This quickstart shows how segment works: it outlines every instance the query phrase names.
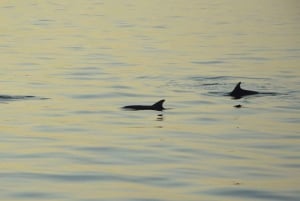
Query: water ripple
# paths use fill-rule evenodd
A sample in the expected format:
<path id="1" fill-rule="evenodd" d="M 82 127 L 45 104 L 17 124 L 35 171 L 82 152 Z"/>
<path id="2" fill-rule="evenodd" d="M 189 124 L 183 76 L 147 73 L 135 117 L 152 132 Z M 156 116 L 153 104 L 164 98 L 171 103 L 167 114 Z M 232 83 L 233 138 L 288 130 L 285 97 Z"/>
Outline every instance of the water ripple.
<path id="1" fill-rule="evenodd" d="M 115 182 L 136 183 L 140 184 L 145 185 L 145 184 L 153 186 L 170 187 L 181 186 L 186 185 L 182 182 L 177 182 L 166 177 L 162 176 L 146 176 L 128 175 L 124 175 L 104 173 L 89 173 L 67 174 L 41 173 L 22 172 L 15 172 L 11 173 L 0 173 L 0 178 L 4 180 L 5 179 L 24 180 L 40 180 L 58 182 L 72 182 L 70 183 L 79 182 L 79 183 L 86 182 L 110 182 L 114 181 Z"/>
<path id="2" fill-rule="evenodd" d="M 273 200 L 284 201 L 282 200 L 289 201 L 294 201 L 298 199 L 297 197 L 289 196 L 285 195 L 285 192 L 276 192 L 278 193 L 273 192 L 260 190 L 248 189 L 241 189 L 223 188 L 225 189 L 220 189 L 211 191 L 208 193 L 212 193 L 212 194 L 224 197 L 224 196 L 229 197 L 237 197 L 245 199 L 250 199 L 257 200 L 261 199 L 262 200 Z"/>
<path id="3" fill-rule="evenodd" d="M 10 196 L 17 198 L 18 199 L 30 199 L 30 200 L 34 199 L 38 200 L 37 199 L 41 200 L 39 199 L 59 199 L 64 198 L 64 196 L 60 196 L 55 194 L 40 192 L 22 192 L 18 193 L 14 193 Z"/>

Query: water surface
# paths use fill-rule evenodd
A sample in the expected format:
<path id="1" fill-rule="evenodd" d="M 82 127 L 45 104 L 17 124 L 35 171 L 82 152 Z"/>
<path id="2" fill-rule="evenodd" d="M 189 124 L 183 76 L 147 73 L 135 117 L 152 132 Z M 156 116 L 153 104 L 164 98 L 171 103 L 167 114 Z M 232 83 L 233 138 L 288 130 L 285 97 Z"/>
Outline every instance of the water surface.
<path id="1" fill-rule="evenodd" d="M 125 200 L 159 201 L 176 200 L 233 200 L 237 201 L 252 200 L 300 200 L 300 167 L 300 126 L 300 89 L 299 72 L 300 54 L 300 2 L 291 0 L 283 1 L 272 0 L 243 2 L 231 0 L 225 2 L 213 1 L 142 1 L 132 0 L 124 2 L 113 0 L 64 1 L 60 2 L 27 0 L 13 2 L 5 1 L 0 4 L 1 21 L 0 48 L 1 69 L 0 124 L 0 196 L 2 200 L 70 200 L 74 201 Z M 239 80 L 244 88 L 277 94 L 252 96 L 236 100 L 223 95 L 231 90 Z M 122 111 L 121 106 L 136 104 L 152 104 L 161 99 L 166 99 L 165 106 L 170 109 L 163 112 L 151 111 Z M 232 107 L 241 103 L 241 108 Z"/>

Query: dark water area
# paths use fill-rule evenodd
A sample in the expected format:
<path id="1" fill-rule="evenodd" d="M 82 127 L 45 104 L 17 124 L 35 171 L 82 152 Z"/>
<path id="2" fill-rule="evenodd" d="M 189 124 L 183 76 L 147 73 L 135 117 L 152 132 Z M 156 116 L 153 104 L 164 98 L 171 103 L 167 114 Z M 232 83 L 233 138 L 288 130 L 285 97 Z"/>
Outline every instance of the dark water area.
<path id="1" fill-rule="evenodd" d="M 7 201 L 28 200 L 70 200 L 74 201 L 125 200 L 169 201 L 194 200 L 214 201 L 225 200 L 241 201 L 248 200 L 299 200 L 300 171 L 300 123 L 300 70 L 299 12 L 300 4 L 296 1 L 260 1 L 242 2 L 231 0 L 226 2 L 208 1 L 192 1 L 188 3 L 181 1 L 125 1 L 88 0 L 73 2 L 37 2 L 33 1 L 3 2 L 0 8 L 4 28 L 0 35 L 0 56 L 1 60 L 0 103 L 1 110 L 0 121 L 0 198 Z M 255 91 L 260 93 L 236 98 L 228 96 L 239 81 L 243 89 Z M 165 111 L 152 110 L 151 105 L 163 98 Z M 144 110 L 124 111 L 123 106 L 142 105 Z"/>

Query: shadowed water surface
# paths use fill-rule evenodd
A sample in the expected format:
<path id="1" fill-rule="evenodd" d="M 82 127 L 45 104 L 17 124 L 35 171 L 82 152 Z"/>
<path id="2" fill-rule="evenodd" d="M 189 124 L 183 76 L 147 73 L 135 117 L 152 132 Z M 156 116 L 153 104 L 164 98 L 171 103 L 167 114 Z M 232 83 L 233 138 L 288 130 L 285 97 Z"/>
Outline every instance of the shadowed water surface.
<path id="1" fill-rule="evenodd" d="M 138 1 L 92 0 L 71 2 L 29 1 L 3 2 L 0 7 L 3 30 L 0 35 L 1 80 L 0 151 L 0 200 L 64 200 L 81 201 L 118 200 L 161 201 L 192 200 L 199 201 L 232 200 L 236 201 L 253 200 L 299 200 L 300 136 L 300 103 L 299 59 L 300 55 L 299 36 L 300 32 L 299 17 L 300 4 L 296 1 L 218 1 Z M 226 96 L 240 80 L 244 89 L 274 93 L 249 96 L 237 100 Z M 120 108 L 126 105 L 151 105 L 161 99 L 165 99 L 164 107 L 172 108 L 164 111 L 125 111 Z"/>

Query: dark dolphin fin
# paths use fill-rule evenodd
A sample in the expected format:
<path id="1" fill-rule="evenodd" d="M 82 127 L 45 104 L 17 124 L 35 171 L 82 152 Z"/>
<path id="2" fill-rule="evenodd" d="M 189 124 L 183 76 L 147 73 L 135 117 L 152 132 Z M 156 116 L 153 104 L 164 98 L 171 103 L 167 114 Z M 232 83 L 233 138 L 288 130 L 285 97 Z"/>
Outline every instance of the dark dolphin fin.
<path id="1" fill-rule="evenodd" d="M 242 82 L 238 82 L 234 90 L 241 90 L 241 85 L 240 87 L 241 83 Z"/>
<path id="2" fill-rule="evenodd" d="M 239 99 L 245 96 L 259 94 L 259 92 L 255 91 L 242 89 L 240 85 L 241 85 L 241 81 L 240 83 L 239 81 L 235 87 L 232 92 L 231 92 L 228 94 L 236 99 Z"/>
<path id="3" fill-rule="evenodd" d="M 240 88 L 241 82 L 238 82 L 234 89 L 233 88 L 232 92 L 229 93 L 229 95 L 234 96 L 238 96 L 241 94 L 239 94 L 241 90 L 241 86 Z"/>
<path id="4" fill-rule="evenodd" d="M 165 109 L 163 106 L 163 103 L 166 101 L 163 99 L 155 103 L 151 106 L 154 110 L 158 110 L 161 111 Z"/>

